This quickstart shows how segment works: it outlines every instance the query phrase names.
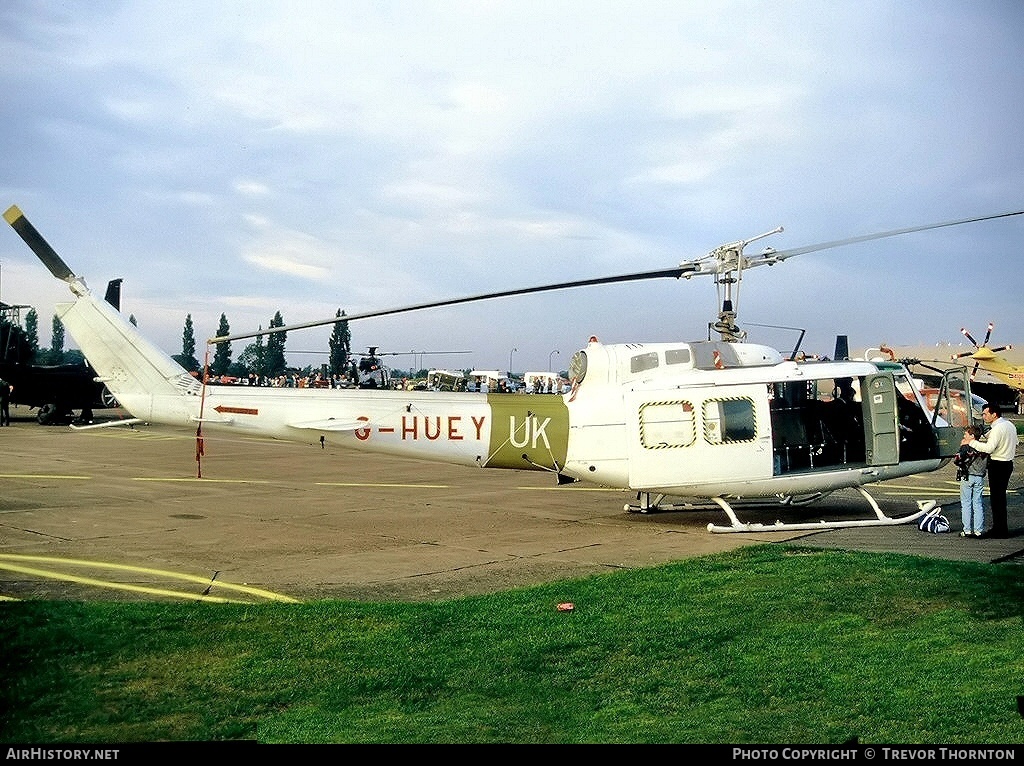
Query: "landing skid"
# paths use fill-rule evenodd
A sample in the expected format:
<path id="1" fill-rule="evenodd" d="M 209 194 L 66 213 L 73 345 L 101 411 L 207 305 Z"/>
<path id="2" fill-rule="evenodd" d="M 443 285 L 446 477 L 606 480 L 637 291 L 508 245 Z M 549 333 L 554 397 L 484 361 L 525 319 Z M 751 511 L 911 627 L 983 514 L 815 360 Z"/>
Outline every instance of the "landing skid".
<path id="1" fill-rule="evenodd" d="M 741 522 L 730 504 L 720 496 L 709 499 L 724 511 L 730 520 L 730 525 L 707 524 L 708 532 L 719 533 L 781 531 L 801 531 L 876 526 L 894 526 L 914 522 L 937 506 L 936 500 L 917 501 L 919 510 L 911 515 L 900 517 L 891 517 L 884 514 L 874 499 L 860 486 L 856 490 L 864 497 L 874 511 L 874 518 L 840 521 L 797 522 L 793 523 L 777 520 L 771 524 Z M 652 499 L 650 493 L 640 492 L 637 505 L 625 505 L 624 510 L 635 513 L 650 513 L 662 511 L 693 510 L 706 506 L 688 503 L 663 503 L 664 495 L 657 495 Z M 805 505 L 830 493 L 818 493 L 814 495 L 798 498 L 785 498 L 780 503 L 788 505 Z"/>

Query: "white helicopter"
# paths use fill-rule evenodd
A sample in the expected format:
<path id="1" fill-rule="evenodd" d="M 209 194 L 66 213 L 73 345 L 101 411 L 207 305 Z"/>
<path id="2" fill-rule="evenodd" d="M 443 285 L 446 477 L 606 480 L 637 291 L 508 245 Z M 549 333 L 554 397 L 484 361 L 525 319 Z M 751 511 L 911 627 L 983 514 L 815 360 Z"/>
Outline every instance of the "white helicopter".
<path id="1" fill-rule="evenodd" d="M 863 487 L 876 482 L 938 470 L 957 452 L 963 429 L 951 426 L 925 404 L 907 368 L 898 362 L 847 360 L 796 361 L 767 346 L 748 343 L 736 322 L 733 288 L 749 268 L 780 263 L 795 255 L 908 233 L 1024 214 L 1020 211 L 907 228 L 788 250 L 745 255 L 746 246 L 782 229 L 719 247 L 704 256 L 666 269 L 511 290 L 349 315 L 348 321 L 489 299 L 582 286 L 660 278 L 714 277 L 722 307 L 713 328 L 721 339 L 671 343 L 602 344 L 595 338 L 573 355 L 569 367 L 571 390 L 560 394 L 535 394 L 206 386 L 146 339 L 117 310 L 91 293 L 14 205 L 3 216 L 57 278 L 67 282 L 75 300 L 56 306 L 57 314 L 109 390 L 137 422 L 197 426 L 197 455 L 202 453 L 203 432 L 219 430 L 310 443 L 318 437 L 352 448 L 469 466 L 550 472 L 560 484 L 579 481 L 637 492 L 637 503 L 624 509 L 642 513 L 718 506 L 730 523 L 707 525 L 710 532 L 742 532 L 905 524 L 932 510 L 936 501 L 919 501 L 916 514 L 888 517 Z M 741 522 L 735 511 L 739 506 L 805 505 L 846 487 L 859 491 L 874 512 L 867 518 L 765 524 Z M 971 396 L 966 368 L 955 368 L 943 375 L 942 397 Z M 210 339 L 216 343 L 335 323 L 335 318 Z"/>

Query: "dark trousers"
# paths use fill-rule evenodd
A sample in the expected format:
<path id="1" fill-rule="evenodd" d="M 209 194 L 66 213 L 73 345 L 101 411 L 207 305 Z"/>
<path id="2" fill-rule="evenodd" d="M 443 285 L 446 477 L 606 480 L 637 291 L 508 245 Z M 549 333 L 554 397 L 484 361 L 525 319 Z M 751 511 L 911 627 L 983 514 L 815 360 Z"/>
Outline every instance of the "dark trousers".
<path id="1" fill-rule="evenodd" d="M 988 480 L 990 496 L 990 502 L 993 524 L 991 531 L 993 535 L 1008 535 L 1007 504 L 1007 492 L 1009 480 L 1013 469 L 1013 461 L 990 460 L 988 464 Z"/>

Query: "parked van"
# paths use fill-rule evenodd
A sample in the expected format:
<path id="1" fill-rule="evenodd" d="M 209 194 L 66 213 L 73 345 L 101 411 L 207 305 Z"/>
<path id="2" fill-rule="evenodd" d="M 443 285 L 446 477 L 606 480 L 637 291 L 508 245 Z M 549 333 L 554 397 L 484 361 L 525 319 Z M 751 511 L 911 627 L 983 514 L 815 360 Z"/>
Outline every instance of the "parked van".
<path id="1" fill-rule="evenodd" d="M 427 375 L 425 388 L 428 390 L 439 391 L 467 391 L 467 382 L 466 377 L 462 371 L 438 370 L 429 370 Z"/>

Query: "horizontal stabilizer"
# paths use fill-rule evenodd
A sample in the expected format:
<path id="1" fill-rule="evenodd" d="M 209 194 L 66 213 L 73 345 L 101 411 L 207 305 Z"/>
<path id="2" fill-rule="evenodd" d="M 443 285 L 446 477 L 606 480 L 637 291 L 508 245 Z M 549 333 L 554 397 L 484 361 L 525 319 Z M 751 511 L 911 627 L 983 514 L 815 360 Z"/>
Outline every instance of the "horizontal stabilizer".
<path id="1" fill-rule="evenodd" d="M 144 422 L 140 418 L 126 418 L 117 420 L 107 421 L 86 425 L 79 425 L 71 424 L 70 427 L 74 430 L 87 430 L 120 426 L 130 426 Z"/>
<path id="2" fill-rule="evenodd" d="M 367 421 L 343 421 L 330 418 L 319 420 L 288 424 L 291 428 L 307 430 L 338 432 L 347 432 L 367 428 Z"/>

